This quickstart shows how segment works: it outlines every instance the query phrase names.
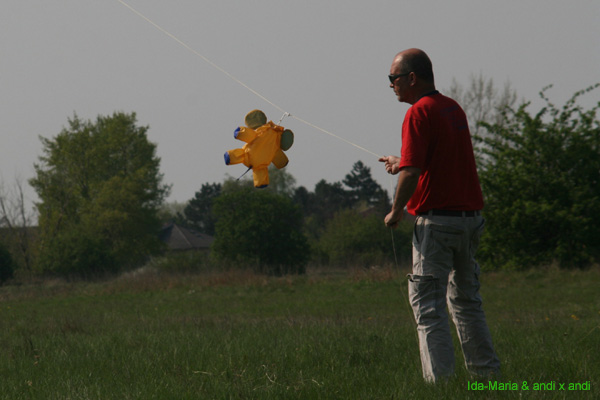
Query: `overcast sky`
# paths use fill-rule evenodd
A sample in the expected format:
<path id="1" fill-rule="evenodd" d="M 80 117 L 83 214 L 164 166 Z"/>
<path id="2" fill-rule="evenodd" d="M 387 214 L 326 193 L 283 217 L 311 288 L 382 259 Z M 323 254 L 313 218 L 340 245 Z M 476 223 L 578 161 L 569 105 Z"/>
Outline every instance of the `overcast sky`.
<path id="1" fill-rule="evenodd" d="M 540 108 L 538 93 L 545 85 L 555 85 L 547 94 L 559 106 L 575 92 L 600 81 L 600 0 L 513 0 L 497 1 L 475 0 L 430 1 L 396 0 L 238 0 L 126 0 L 127 3 L 282 109 L 378 154 L 399 154 L 401 121 L 409 105 L 398 103 L 386 78 L 395 53 L 412 46 L 424 49 L 432 59 L 438 90 L 449 88 L 453 78 L 466 86 L 472 73 L 493 79 L 498 88 L 508 81 L 521 99 L 532 100 L 532 112 Z M 204 183 L 222 182 L 227 174 L 236 177 L 246 171 L 242 165 L 225 166 L 223 152 L 243 145 L 231 135 L 249 110 L 260 108 L 276 123 L 282 116 L 281 112 L 148 23 L 116 0 L 3 0 L 0 20 L 0 177 L 9 187 L 17 176 L 25 181 L 34 175 L 33 165 L 41 153 L 40 135 L 49 138 L 58 134 L 74 114 L 85 120 L 119 111 L 137 113 L 139 125 L 149 126 L 149 139 L 157 145 L 165 182 L 173 185 L 170 201 L 187 202 Z M 286 167 L 299 184 L 312 191 L 319 180 L 341 181 L 356 161 L 362 160 L 385 189 L 390 190 L 390 179 L 374 156 L 289 117 L 281 124 L 295 132 L 295 144 L 287 153 L 291 163 Z M 589 106 L 600 100 L 600 91 L 591 92 L 581 101 Z M 36 200 L 35 192 L 28 188 L 29 200 Z"/>

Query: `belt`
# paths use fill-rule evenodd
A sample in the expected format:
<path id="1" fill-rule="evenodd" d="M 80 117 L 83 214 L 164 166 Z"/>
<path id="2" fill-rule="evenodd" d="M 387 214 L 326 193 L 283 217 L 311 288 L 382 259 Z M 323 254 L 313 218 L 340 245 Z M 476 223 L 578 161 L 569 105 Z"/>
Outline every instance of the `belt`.
<path id="1" fill-rule="evenodd" d="M 441 216 L 464 217 L 471 217 L 480 216 L 481 212 L 478 210 L 467 211 L 445 210 L 433 209 L 435 210 L 430 210 L 426 212 L 419 213 L 418 215 Z"/>

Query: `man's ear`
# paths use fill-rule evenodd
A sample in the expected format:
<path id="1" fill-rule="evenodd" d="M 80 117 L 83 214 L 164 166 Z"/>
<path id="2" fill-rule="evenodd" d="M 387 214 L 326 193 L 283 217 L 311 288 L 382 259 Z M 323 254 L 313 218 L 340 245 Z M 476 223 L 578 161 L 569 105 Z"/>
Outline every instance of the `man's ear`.
<path id="1" fill-rule="evenodd" d="M 409 79 L 410 86 L 415 86 L 417 84 L 417 80 L 418 78 L 414 72 L 410 72 L 408 77 Z"/>

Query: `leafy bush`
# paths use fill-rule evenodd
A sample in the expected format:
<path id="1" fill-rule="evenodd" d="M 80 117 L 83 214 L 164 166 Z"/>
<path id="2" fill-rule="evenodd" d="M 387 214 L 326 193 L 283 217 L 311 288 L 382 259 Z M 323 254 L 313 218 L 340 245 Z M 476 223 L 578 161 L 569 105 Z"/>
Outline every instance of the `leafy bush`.
<path id="1" fill-rule="evenodd" d="M 215 201 L 213 210 L 217 218 L 216 227 L 216 235 L 212 250 L 215 257 L 219 260 L 227 261 L 242 266 L 253 265 L 262 272 L 279 275 L 289 273 L 304 273 L 306 264 L 309 257 L 309 250 L 306 237 L 302 234 L 302 215 L 298 206 L 294 205 L 289 198 L 264 190 L 242 188 L 238 190 L 221 194 Z"/>
<path id="2" fill-rule="evenodd" d="M 528 103 L 515 110 L 507 109 L 501 122 L 493 125 L 485 124 L 490 134 L 484 141 L 484 154 L 480 177 L 485 200 L 486 234 L 482 237 L 481 250 L 482 259 L 488 267 L 505 268 L 524 268 L 557 262 L 564 267 L 582 267 L 600 260 L 600 123 L 596 114 L 600 104 L 586 111 L 576 104 L 577 97 L 599 86 L 597 85 L 585 91 L 578 92 L 559 110 L 541 93 L 547 105 L 533 117 L 527 110 Z"/>
<path id="3" fill-rule="evenodd" d="M 108 245 L 100 238 L 80 230 L 68 230 L 58 234 L 53 238 L 51 246 L 42 247 L 36 265 L 39 273 L 74 278 L 92 278 L 97 277 L 105 273 L 117 272 L 118 270 L 114 260 L 110 255 Z"/>
<path id="4" fill-rule="evenodd" d="M 411 258 L 411 246 L 412 224 L 404 222 L 391 234 L 390 229 L 385 226 L 382 217 L 376 214 L 364 216 L 354 210 L 347 209 L 336 214 L 327 224 L 319 242 L 319 249 L 327 258 L 329 263 L 338 266 L 355 266 L 366 267 L 381 264 L 394 263 L 394 247 L 400 262 Z"/>

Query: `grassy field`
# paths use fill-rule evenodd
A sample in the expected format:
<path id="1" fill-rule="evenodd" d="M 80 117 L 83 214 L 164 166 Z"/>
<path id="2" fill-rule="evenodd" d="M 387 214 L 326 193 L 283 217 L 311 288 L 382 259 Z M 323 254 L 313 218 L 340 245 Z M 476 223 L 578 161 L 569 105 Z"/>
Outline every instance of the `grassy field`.
<path id="1" fill-rule="evenodd" d="M 271 278 L 244 272 L 189 275 L 161 275 L 148 271 L 98 283 L 67 283 L 59 281 L 0 288 L 0 399 L 383 399 L 600 398 L 600 268 L 587 271 L 561 271 L 553 269 L 515 273 L 483 273 L 482 292 L 488 320 L 503 369 L 502 383 L 515 390 L 472 390 L 489 381 L 478 381 L 467 374 L 457 346 L 457 375 L 446 384 L 424 385 L 421 375 L 415 328 L 406 297 L 406 271 L 383 270 L 365 271 L 340 271 L 310 270 L 306 276 Z M 570 383 L 584 384 L 575 391 L 559 390 L 562 383 L 567 390 Z M 545 390 L 535 390 L 535 383 L 546 383 Z"/>

